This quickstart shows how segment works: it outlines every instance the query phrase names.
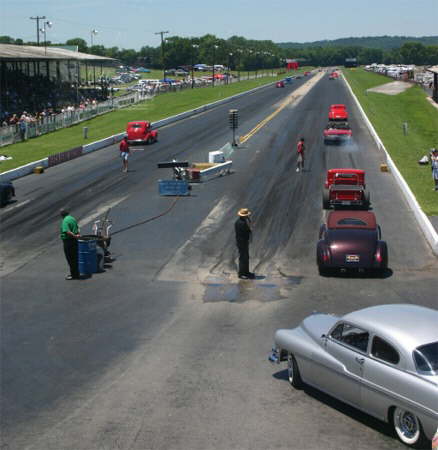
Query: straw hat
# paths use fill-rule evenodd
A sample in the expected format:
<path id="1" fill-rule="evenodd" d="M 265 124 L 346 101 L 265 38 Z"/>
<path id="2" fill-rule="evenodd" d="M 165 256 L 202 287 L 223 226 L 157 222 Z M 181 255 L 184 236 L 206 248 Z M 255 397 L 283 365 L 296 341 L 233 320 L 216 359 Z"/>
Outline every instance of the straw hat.
<path id="1" fill-rule="evenodd" d="M 243 208 L 238 211 L 238 216 L 243 217 L 247 217 L 251 215 L 251 211 L 250 210 L 246 208 Z"/>

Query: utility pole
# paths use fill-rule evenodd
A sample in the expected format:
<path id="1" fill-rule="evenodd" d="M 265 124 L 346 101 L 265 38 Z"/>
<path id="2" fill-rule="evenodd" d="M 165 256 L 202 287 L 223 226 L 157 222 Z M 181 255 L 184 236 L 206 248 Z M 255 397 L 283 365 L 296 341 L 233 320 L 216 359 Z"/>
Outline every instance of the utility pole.
<path id="1" fill-rule="evenodd" d="M 39 21 L 47 18 L 45 17 L 47 16 L 37 16 L 35 17 L 30 17 L 31 20 L 36 20 L 37 38 L 37 44 L 39 47 L 39 32 L 40 34 Z"/>
<path id="2" fill-rule="evenodd" d="M 169 31 L 161 31 L 159 32 L 155 32 L 156 35 L 161 35 L 161 53 L 162 57 L 163 73 L 163 79 L 165 79 L 165 70 L 164 51 L 164 42 L 163 35 L 169 33 Z"/>

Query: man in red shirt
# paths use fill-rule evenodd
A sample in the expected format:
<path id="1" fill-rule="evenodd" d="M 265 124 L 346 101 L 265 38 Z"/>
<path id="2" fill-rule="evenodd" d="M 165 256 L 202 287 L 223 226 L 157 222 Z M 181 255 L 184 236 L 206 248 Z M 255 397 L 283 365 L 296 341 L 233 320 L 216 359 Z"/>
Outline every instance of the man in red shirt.
<path id="1" fill-rule="evenodd" d="M 124 172 L 128 172 L 128 157 L 130 153 L 127 137 L 128 136 L 125 136 L 120 143 L 119 149 L 120 151 L 120 155 L 122 159 L 122 171 Z"/>
<path id="2" fill-rule="evenodd" d="M 305 150 L 304 139 L 303 137 L 298 141 L 297 146 L 297 155 L 298 153 L 297 161 L 297 165 L 296 172 L 300 172 L 300 170 L 304 171 L 304 152 Z"/>

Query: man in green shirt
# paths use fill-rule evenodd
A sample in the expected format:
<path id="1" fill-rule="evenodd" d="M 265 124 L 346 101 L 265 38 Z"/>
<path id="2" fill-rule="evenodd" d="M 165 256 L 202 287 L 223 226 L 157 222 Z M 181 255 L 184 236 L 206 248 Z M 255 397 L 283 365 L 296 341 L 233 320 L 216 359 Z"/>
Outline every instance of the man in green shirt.
<path id="1" fill-rule="evenodd" d="M 68 210 L 64 208 L 59 211 L 63 219 L 61 223 L 60 232 L 61 239 L 63 243 L 65 255 L 70 268 L 70 275 L 66 275 L 66 280 L 79 279 L 78 258 L 78 244 L 77 239 L 80 237 L 78 224 L 75 218 L 71 216 Z"/>

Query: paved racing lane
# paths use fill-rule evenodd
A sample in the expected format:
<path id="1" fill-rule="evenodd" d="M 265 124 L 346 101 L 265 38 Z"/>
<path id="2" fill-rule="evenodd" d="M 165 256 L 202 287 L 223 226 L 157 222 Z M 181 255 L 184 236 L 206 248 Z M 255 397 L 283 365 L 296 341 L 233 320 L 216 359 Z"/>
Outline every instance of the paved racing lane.
<path id="1" fill-rule="evenodd" d="M 156 180 L 163 176 L 155 167 L 157 161 L 172 158 L 206 161 L 207 152 L 221 147 L 229 138 L 226 113 L 229 108 L 239 108 L 243 122 L 239 131 L 243 136 L 274 111 L 292 90 L 268 88 L 220 108 L 161 130 L 159 144 L 137 151 L 131 161 L 131 174 L 121 174 L 115 147 L 104 150 L 48 171 L 43 177 L 28 177 L 17 183 L 20 202 L 24 192 L 33 200 L 24 207 L 3 211 L 3 237 L 9 237 L 7 272 L 2 281 L 2 327 L 3 441 L 8 449 L 200 449 L 285 448 L 308 449 L 333 448 L 388 449 L 405 448 L 392 437 L 385 425 L 314 390 L 291 391 L 281 366 L 271 366 L 266 359 L 276 328 L 294 326 L 313 310 L 341 313 L 369 305 L 391 302 L 412 302 L 436 308 L 437 264 L 390 175 L 378 172 L 379 156 L 341 82 L 324 79 L 297 105 L 291 103 L 233 154 L 234 174 L 195 186 L 191 198 L 180 198 L 166 216 L 113 237 L 112 250 L 117 258 L 112 269 L 80 283 L 63 281 L 65 266 L 59 242 L 48 237 L 57 233 L 57 207 L 69 200 L 74 215 L 86 219 L 98 209 L 114 204 L 111 214 L 116 230 L 166 210 L 174 200 L 157 196 Z M 326 169 L 335 166 L 366 168 L 372 203 L 389 246 L 391 271 L 385 279 L 364 277 L 318 277 L 315 261 L 315 246 L 322 213 L 321 189 Z M 238 207 L 248 207 L 254 211 L 254 241 L 250 250 L 259 279 L 253 282 L 236 279 L 233 224 Z M 323 146 L 322 135 L 330 103 L 347 103 L 355 140 L 349 147 Z M 295 174 L 295 141 L 302 135 L 307 139 L 307 171 Z M 34 251 L 42 252 L 33 260 L 27 256 Z"/>

